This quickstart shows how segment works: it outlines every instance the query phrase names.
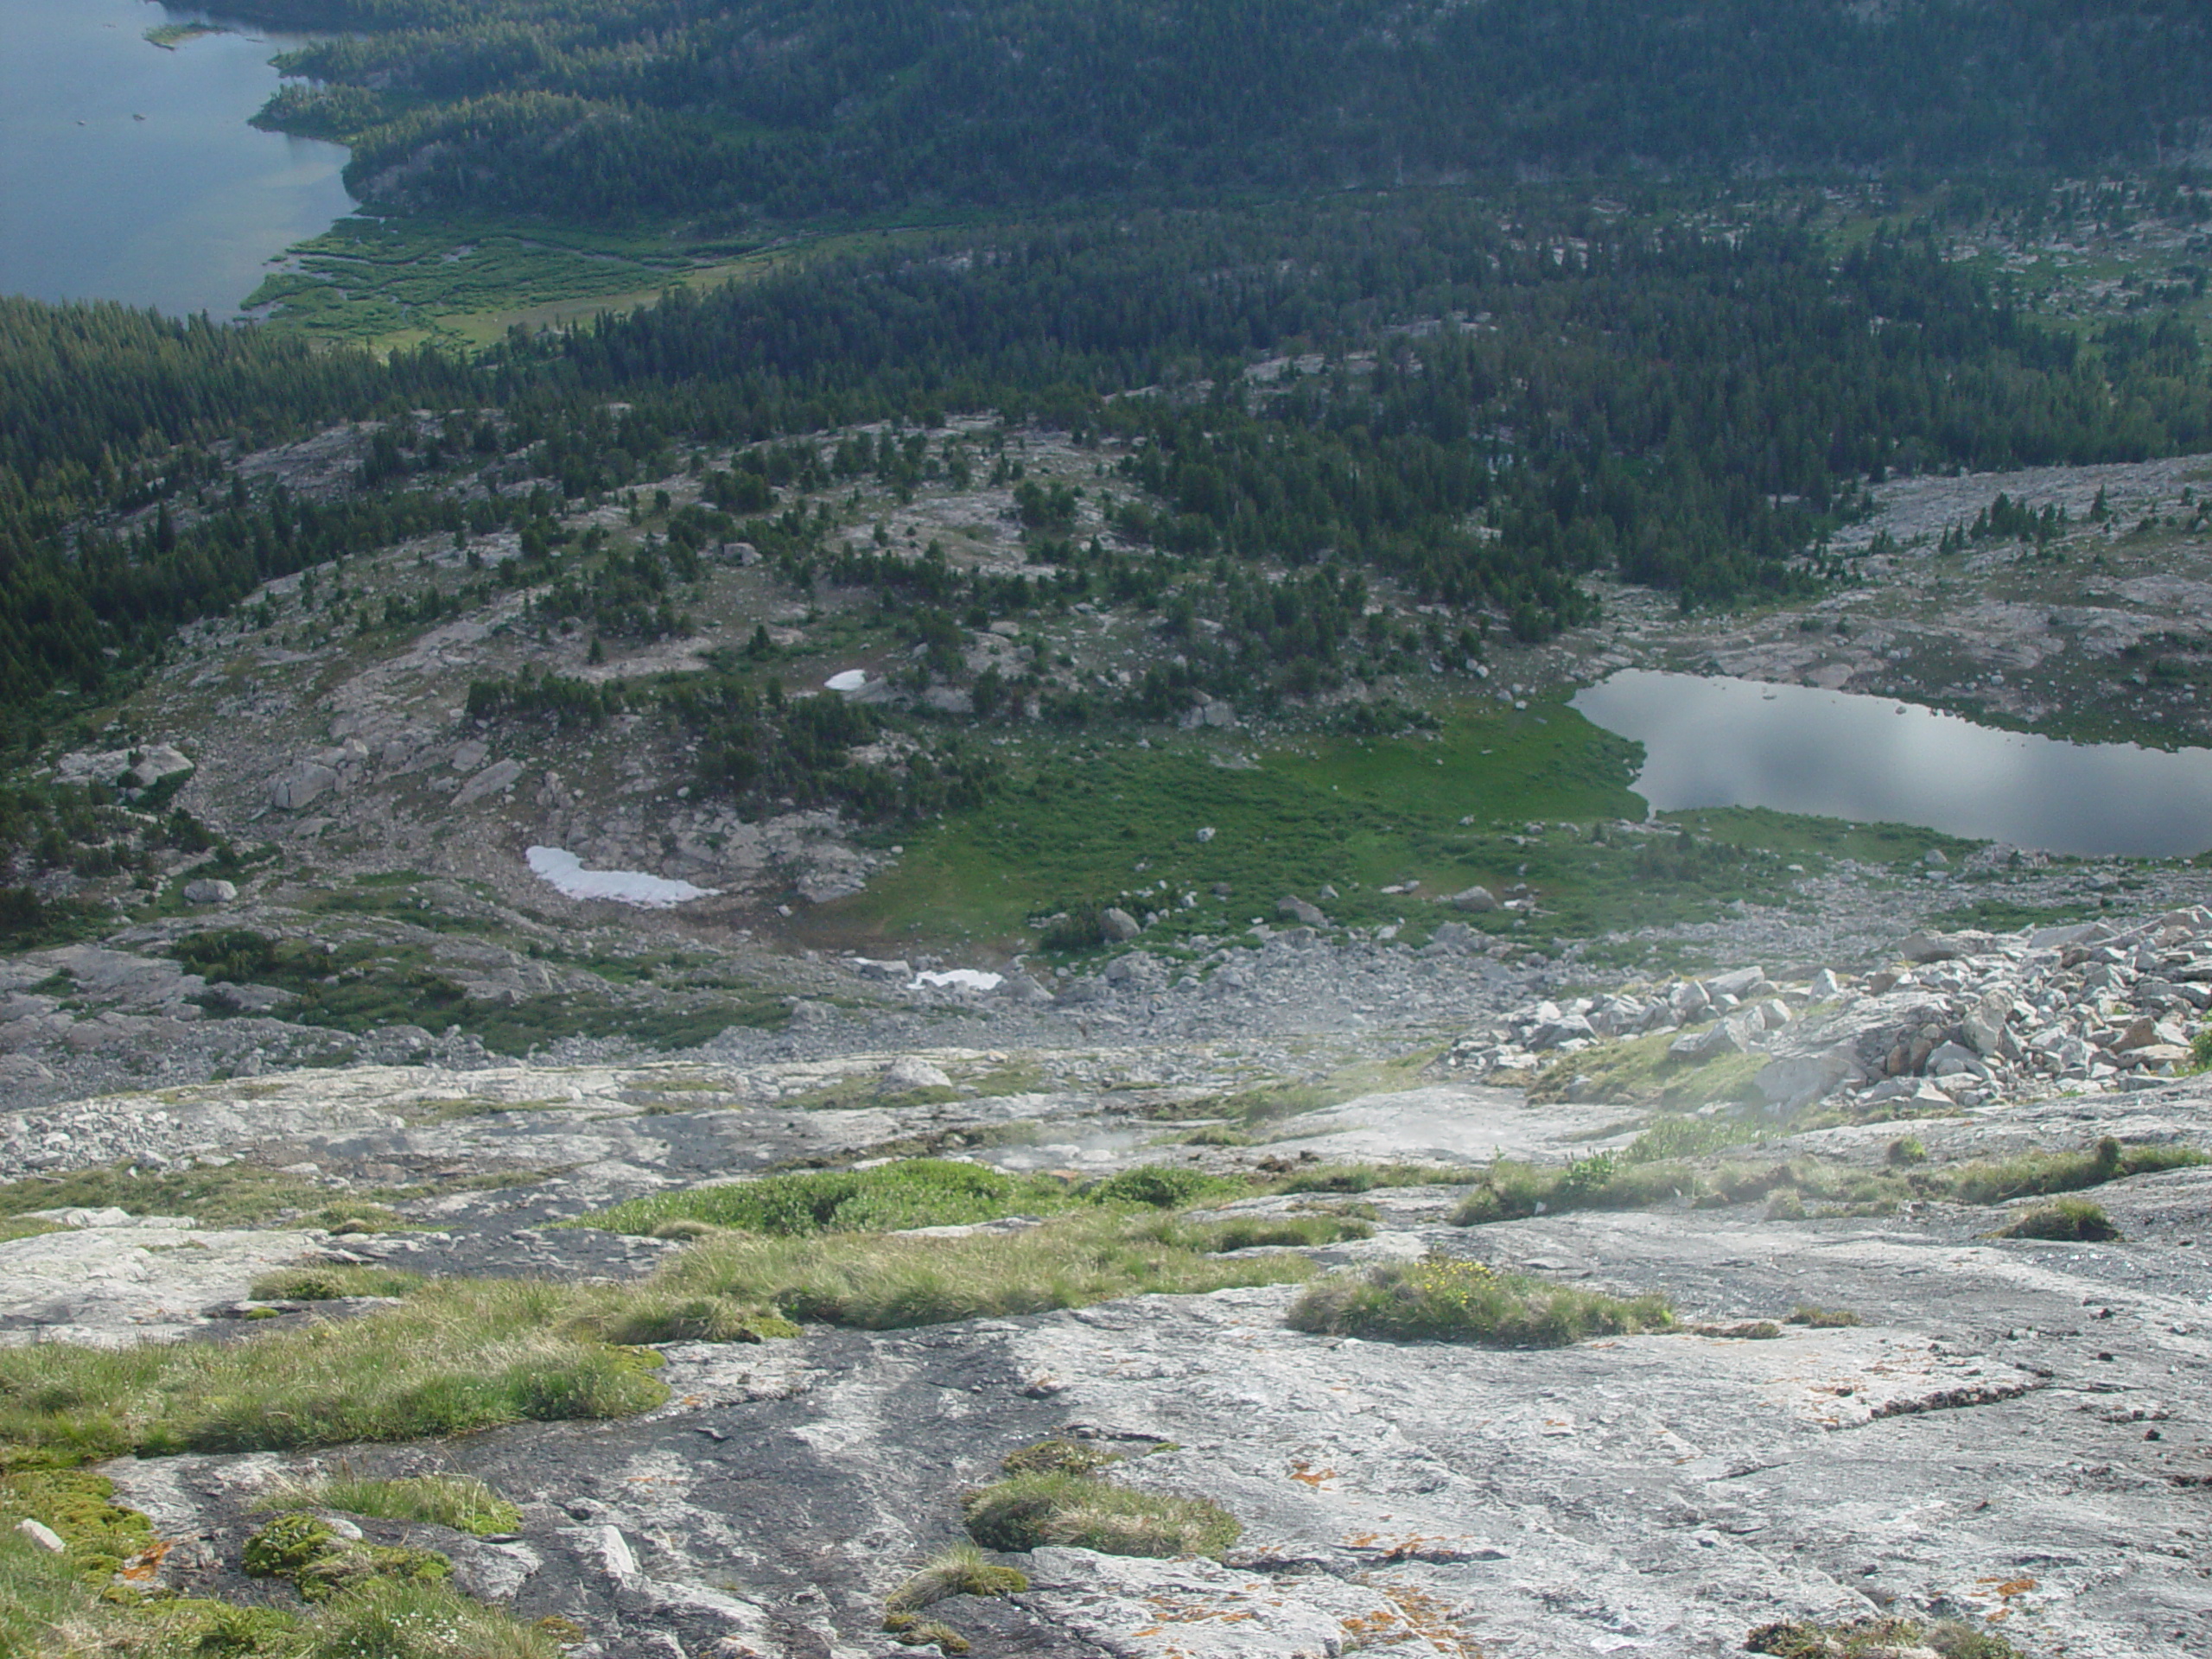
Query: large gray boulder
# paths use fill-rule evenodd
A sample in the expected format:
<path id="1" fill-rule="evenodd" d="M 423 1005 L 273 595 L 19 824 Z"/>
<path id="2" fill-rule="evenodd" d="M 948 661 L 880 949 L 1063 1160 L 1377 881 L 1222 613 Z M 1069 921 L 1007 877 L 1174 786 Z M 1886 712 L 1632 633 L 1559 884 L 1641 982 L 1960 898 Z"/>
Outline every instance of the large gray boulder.
<path id="1" fill-rule="evenodd" d="M 337 771 L 315 762 L 301 760 L 271 779 L 270 786 L 270 804 L 279 810 L 302 811 L 338 785 Z"/>
<path id="2" fill-rule="evenodd" d="M 1143 931 L 1141 924 L 1128 912 L 1117 906 L 1109 906 L 1100 914 L 1101 933 L 1107 943 L 1124 943 L 1137 938 Z"/>
<path id="3" fill-rule="evenodd" d="M 1301 925 L 1318 928 L 1329 925 L 1329 918 L 1319 907 L 1295 896 L 1286 896 L 1278 901 L 1278 913 L 1294 918 Z"/>
<path id="4" fill-rule="evenodd" d="M 1462 911 L 1472 912 L 1487 912 L 1497 908 L 1498 901 L 1495 895 L 1484 887 L 1478 885 L 1467 887 L 1450 896 L 1445 902 Z"/>

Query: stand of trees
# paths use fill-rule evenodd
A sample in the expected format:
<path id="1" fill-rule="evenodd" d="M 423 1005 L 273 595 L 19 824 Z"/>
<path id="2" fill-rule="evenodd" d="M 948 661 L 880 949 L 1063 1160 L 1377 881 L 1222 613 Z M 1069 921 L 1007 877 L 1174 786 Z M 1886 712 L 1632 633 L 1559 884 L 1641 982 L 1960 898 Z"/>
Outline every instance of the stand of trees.
<path id="1" fill-rule="evenodd" d="M 1534 168 L 1565 171 L 2053 166 L 2151 162 L 2202 141 L 2212 22 L 2191 0 L 1924 0 L 1887 5 L 1815 0 L 236 0 L 232 11 L 273 27 L 330 34 L 285 60 L 315 84 L 287 89 L 264 114 L 268 124 L 354 144 L 349 186 L 378 203 L 486 207 L 605 222 L 641 214 L 717 219 L 1062 202 L 1104 194 L 1181 200 L 1227 189 L 1288 189 L 1431 181 Z"/>

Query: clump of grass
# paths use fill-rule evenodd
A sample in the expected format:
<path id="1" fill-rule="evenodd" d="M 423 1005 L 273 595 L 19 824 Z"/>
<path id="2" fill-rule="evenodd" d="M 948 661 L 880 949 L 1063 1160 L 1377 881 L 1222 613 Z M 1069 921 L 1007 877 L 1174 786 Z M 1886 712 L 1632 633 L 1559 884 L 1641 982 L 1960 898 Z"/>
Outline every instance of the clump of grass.
<path id="1" fill-rule="evenodd" d="M 1694 1198 L 1707 1190 L 1705 1182 L 1685 1165 L 1674 1162 L 1629 1163 L 1619 1154 L 1605 1151 L 1576 1160 L 1561 1168 L 1548 1169 L 1500 1158 L 1484 1171 L 1476 1186 L 1450 1217 L 1455 1225 L 1476 1225 L 1566 1210 L 1643 1208 L 1679 1198 Z"/>
<path id="2" fill-rule="evenodd" d="M 777 1236 L 807 1236 L 974 1223 L 1018 1213 L 1049 1212 L 1066 1209 L 1075 1201 L 1065 1183 L 1046 1176 L 1015 1177 L 983 1166 L 947 1160 L 914 1159 L 865 1170 L 804 1172 L 642 1197 L 577 1223 L 617 1232 L 647 1235 L 671 1223 L 694 1223 Z"/>
<path id="3" fill-rule="evenodd" d="M 504 1612 L 473 1601 L 441 1584 L 384 1577 L 328 1603 L 308 1624 L 298 1659 L 559 1659 L 560 1646 L 549 1633 L 522 1624 Z"/>
<path id="4" fill-rule="evenodd" d="M 421 1288 L 428 1281 L 423 1274 L 398 1269 L 335 1263 L 306 1265 L 274 1270 L 253 1280 L 249 1292 L 251 1300 L 320 1301 L 356 1297 L 405 1298 Z"/>
<path id="5" fill-rule="evenodd" d="M 1495 1270 L 1484 1263 L 1433 1256 L 1416 1264 L 1389 1263 L 1357 1273 L 1340 1273 L 1310 1287 L 1292 1306 L 1287 1320 L 1295 1329 L 1313 1333 L 1397 1340 L 1437 1340 L 1503 1347 L 1562 1346 L 1592 1337 L 1673 1329 L 1675 1317 L 1664 1300 L 1653 1294 L 1626 1300 Z"/>
<path id="6" fill-rule="evenodd" d="M 1885 1162 L 1893 1168 L 1905 1168 L 1925 1164 L 1929 1157 L 1925 1143 L 1916 1136 L 1904 1136 L 1891 1142 L 1885 1154 Z"/>
<path id="7" fill-rule="evenodd" d="M 0 1217 L 19 1216 L 27 1211 L 66 1208 L 120 1208 L 137 1215 L 188 1215 L 209 1227 L 251 1226 L 327 1201 L 327 1192 L 313 1183 L 243 1162 L 214 1168 L 143 1173 L 128 1166 L 79 1170 L 58 1176 L 35 1175 L 0 1185 Z"/>
<path id="8" fill-rule="evenodd" d="M 973 1539 L 988 1548 L 1022 1553 L 1044 1546 L 1077 1547 L 1111 1554 L 1164 1558 L 1217 1554 L 1233 1544 L 1243 1530 L 1236 1518 L 1210 1500 L 1135 1489 L 1090 1476 L 1054 1470 L 1020 1473 L 963 1495 L 963 1518 Z"/>
<path id="9" fill-rule="evenodd" d="M 1054 1437 L 1021 1447 L 1001 1459 L 1001 1471 L 1008 1475 L 1048 1472 L 1090 1477 L 1123 1459 L 1122 1454 L 1109 1452 L 1085 1443 Z"/>
<path id="10" fill-rule="evenodd" d="M 1170 1137 L 1170 1144 L 1217 1147 L 1245 1147 L 1254 1144 L 1253 1137 L 1245 1132 L 1225 1125 L 1215 1124 L 1203 1126 L 1179 1135 Z"/>
<path id="11" fill-rule="evenodd" d="M 1494 1161 L 1451 1218 L 1456 1225 L 1477 1225 L 1572 1210 L 1645 1208 L 1672 1201 L 1708 1207 L 1769 1199 L 1770 1218 L 1801 1218 L 1811 1201 L 1832 1214 L 1888 1213 L 1908 1200 L 1926 1198 L 1986 1205 L 2017 1198 L 2069 1192 L 2135 1174 L 2204 1164 L 2208 1154 L 2182 1146 L 2126 1147 L 2108 1136 L 2087 1150 L 2062 1153 L 2034 1151 L 2000 1161 L 1928 1168 L 1891 1159 L 1883 1170 L 1864 1170 L 1804 1158 L 1776 1164 L 1721 1164 L 1699 1167 L 1675 1161 L 1637 1163 L 1630 1154 L 1599 1153 L 1551 1169 L 1502 1159 Z"/>
<path id="12" fill-rule="evenodd" d="M 754 1344 L 799 1337 L 801 1328 L 769 1306 L 719 1294 L 670 1290 L 650 1281 L 641 1288 L 624 1288 L 604 1293 L 582 1318 L 582 1325 L 604 1340 L 624 1345 L 685 1341 Z"/>
<path id="13" fill-rule="evenodd" d="M 1781 1659 L 1885 1659 L 1886 1656 L 1916 1650 L 1932 1650 L 1944 1659 L 2027 1659 L 2019 1649 L 2002 1638 L 1949 1620 L 1929 1625 L 1905 1618 L 1871 1618 L 1829 1626 L 1801 1620 L 1772 1624 L 1751 1630 L 1745 1640 L 1745 1650 Z"/>
<path id="14" fill-rule="evenodd" d="M 1027 1576 L 1017 1569 L 994 1563 L 972 1542 L 953 1545 L 932 1558 L 925 1567 L 906 1580 L 887 1599 L 888 1611 L 912 1612 L 957 1595 L 997 1597 L 1020 1593 L 1029 1588 Z"/>
<path id="15" fill-rule="evenodd" d="M 971 1645 L 968 1639 L 954 1628 L 939 1621 L 923 1619 L 912 1612 L 894 1610 L 887 1613 L 882 1628 L 901 1644 L 914 1647 L 935 1645 L 945 1655 L 957 1656 L 969 1652 Z"/>
<path id="16" fill-rule="evenodd" d="M 1138 1166 L 1118 1173 L 1084 1189 L 1083 1196 L 1093 1203 L 1140 1205 L 1162 1209 L 1179 1208 L 1202 1198 L 1240 1195 L 1249 1190 L 1243 1180 L 1209 1174 L 1200 1170 L 1175 1166 L 1154 1164 Z"/>
<path id="17" fill-rule="evenodd" d="M 628 1414 L 660 1402 L 667 1391 L 649 1373 L 648 1357 L 609 1346 L 571 1328 L 589 1304 L 570 1288 L 526 1281 L 442 1281 L 392 1309 L 225 1344 L 149 1345 L 111 1351 L 54 1343 L 0 1349 L 0 1457 L 18 1465 L 69 1465 L 116 1455 L 289 1449 L 361 1440 L 423 1440 L 520 1421 L 605 1418 Z"/>
<path id="18" fill-rule="evenodd" d="M 1702 1156 L 1761 1138 L 1761 1126 L 1746 1119 L 1718 1116 L 1671 1116 L 1660 1119 L 1641 1132 L 1620 1156 L 1623 1164 L 1643 1165 Z"/>
<path id="19" fill-rule="evenodd" d="M 1846 1309 L 1825 1309 L 1811 1304 L 1796 1307 L 1788 1317 L 1787 1323 L 1813 1328 L 1823 1329 L 1856 1327 L 1865 1323 L 1857 1313 Z"/>
<path id="20" fill-rule="evenodd" d="M 639 1288 L 611 1293 L 593 1328 L 613 1334 L 604 1321 L 628 1306 L 697 1303 L 741 1319 L 766 1314 L 871 1329 L 893 1329 L 1073 1307 L 1138 1294 L 1181 1294 L 1303 1280 L 1315 1270 L 1306 1257 L 1293 1253 L 1219 1260 L 1194 1245 L 1213 1243 L 1176 1217 L 1092 1211 L 1059 1217 L 1021 1232 L 928 1239 L 843 1233 L 805 1239 L 730 1234 L 696 1243 L 664 1262 Z"/>
<path id="21" fill-rule="evenodd" d="M 1274 1191 L 1282 1193 L 1360 1193 L 1382 1188 L 1435 1185 L 1464 1185 L 1476 1179 L 1477 1172 L 1465 1166 L 1395 1163 L 1325 1165 L 1297 1172 L 1273 1184 Z"/>
<path id="22" fill-rule="evenodd" d="M 513 1532 L 521 1523 L 520 1511 L 476 1477 L 448 1475 L 385 1478 L 357 1477 L 343 1467 L 338 1475 L 309 1480 L 284 1482 L 255 1504 L 260 1510 L 322 1509 L 374 1518 L 434 1523 L 477 1537 Z"/>
<path id="23" fill-rule="evenodd" d="M 2125 1147 L 2116 1137 L 2105 1136 L 2087 1150 L 2069 1153 L 2031 1152 L 1999 1162 L 1968 1166 L 1958 1172 L 1952 1184 L 1952 1194 L 1959 1202 L 1989 1205 L 2018 1198 L 2075 1192 L 2127 1176 L 2206 1164 L 2208 1154 L 2180 1145 Z"/>
<path id="24" fill-rule="evenodd" d="M 1291 1215 L 1236 1217 L 1211 1223 L 1185 1223 L 1169 1236 L 1192 1249 L 1208 1254 L 1259 1248 L 1313 1248 L 1372 1236 L 1374 1227 L 1364 1219 L 1320 1212 Z"/>
<path id="25" fill-rule="evenodd" d="M 2092 1201 L 2077 1198 L 2063 1198 L 2051 1204 L 2029 1209 L 1999 1232 L 2002 1236 L 2063 1242 L 2108 1242 L 2120 1238 L 2120 1230 L 2100 1205 Z"/>
<path id="26" fill-rule="evenodd" d="M 1595 1090 L 1595 1097 L 1670 1113 L 1688 1113 L 1709 1105 L 1751 1102 L 1760 1098 L 1756 1079 L 1765 1057 L 1732 1050 L 1697 1061 L 1677 1060 L 1668 1051 L 1676 1034 L 1669 1033 L 1607 1041 L 1558 1058 L 1543 1066 L 1529 1087 L 1530 1100 L 1543 1103 L 1564 1102 L 1571 1092 Z"/>

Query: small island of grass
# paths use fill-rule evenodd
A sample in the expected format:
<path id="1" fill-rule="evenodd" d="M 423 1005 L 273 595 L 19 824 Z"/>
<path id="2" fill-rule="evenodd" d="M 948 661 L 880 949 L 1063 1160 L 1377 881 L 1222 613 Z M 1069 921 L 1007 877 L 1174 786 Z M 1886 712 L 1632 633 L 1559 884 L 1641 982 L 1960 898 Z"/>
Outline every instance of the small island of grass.
<path id="1" fill-rule="evenodd" d="M 222 32 L 213 25 L 201 22 L 173 22 L 152 26 L 144 31 L 143 38 L 149 43 L 163 49 L 171 50 L 194 39 Z"/>

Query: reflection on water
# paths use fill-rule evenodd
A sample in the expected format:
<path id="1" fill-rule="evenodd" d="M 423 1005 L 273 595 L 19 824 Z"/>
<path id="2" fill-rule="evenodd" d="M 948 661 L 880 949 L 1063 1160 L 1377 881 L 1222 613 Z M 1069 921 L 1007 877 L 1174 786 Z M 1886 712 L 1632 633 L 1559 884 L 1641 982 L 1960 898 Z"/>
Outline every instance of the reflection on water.
<path id="1" fill-rule="evenodd" d="M 1738 804 L 1859 821 L 1902 823 L 2058 853 L 2149 856 L 2194 854 L 2212 848 L 2212 749 L 2168 753 L 2128 745 L 2082 745 L 1978 726 L 1961 717 L 1880 697 L 1729 679 L 1627 670 L 1579 693 L 1571 705 L 1600 728 L 1644 744 L 1648 760 L 1634 786 L 1657 810 Z"/>
<path id="2" fill-rule="evenodd" d="M 0 0 L 0 291 L 49 300 L 114 299 L 181 314 L 204 309 L 227 317 L 259 282 L 268 259 L 293 242 L 320 232 L 352 207 L 338 175 L 346 157 L 342 147 L 264 133 L 245 124 L 279 83 L 269 60 L 283 42 L 238 34 L 210 34 L 163 50 L 143 39 L 147 29 L 193 16 L 137 0 Z"/>

